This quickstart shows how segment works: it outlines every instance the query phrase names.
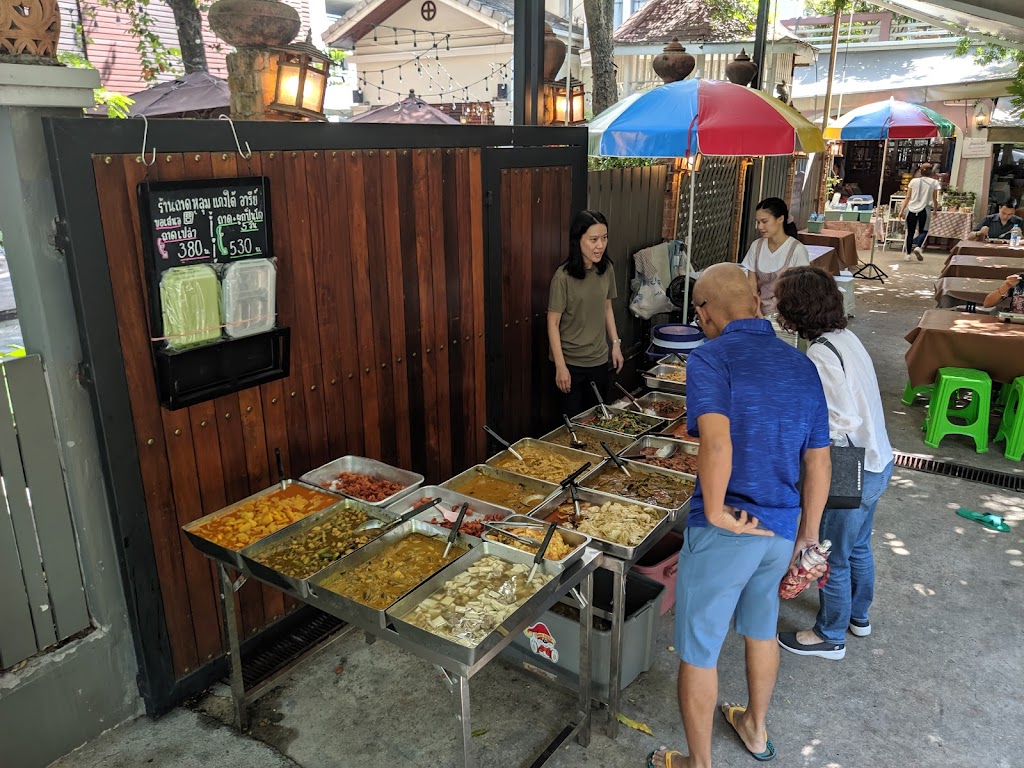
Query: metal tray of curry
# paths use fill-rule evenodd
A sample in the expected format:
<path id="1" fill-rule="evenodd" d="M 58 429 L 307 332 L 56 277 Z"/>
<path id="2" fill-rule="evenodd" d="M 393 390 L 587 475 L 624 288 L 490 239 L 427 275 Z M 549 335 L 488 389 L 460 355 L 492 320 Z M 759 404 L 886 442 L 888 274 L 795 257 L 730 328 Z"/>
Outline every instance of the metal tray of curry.
<path id="1" fill-rule="evenodd" d="M 671 421 L 686 415 L 686 396 L 665 392 L 653 391 L 635 399 L 647 415 Z M 621 399 L 612 403 L 613 407 L 632 412 L 639 412 L 626 399 Z"/>
<path id="2" fill-rule="evenodd" d="M 650 389 L 682 394 L 686 393 L 686 368 L 679 365 L 656 365 L 643 374 L 644 382 Z"/>
<path id="3" fill-rule="evenodd" d="M 629 446 L 634 441 L 632 437 L 616 433 L 593 429 L 580 425 L 574 425 L 574 430 L 580 442 L 586 445 L 586 449 L 578 449 L 589 453 L 593 452 L 602 451 L 599 443 L 603 440 L 616 453 Z M 562 426 L 540 437 L 541 441 L 570 448 L 571 437 L 565 427 Z"/>
<path id="4" fill-rule="evenodd" d="M 573 423 L 583 425 L 599 431 L 610 432 L 635 438 L 647 433 L 658 430 L 667 423 L 664 419 L 653 417 L 638 413 L 634 410 L 624 410 L 608 406 L 609 418 L 605 419 L 599 405 L 571 418 Z"/>
<path id="5" fill-rule="evenodd" d="M 530 478 L 486 465 L 475 465 L 443 483 L 441 487 L 506 508 L 517 514 L 527 514 L 539 505 L 558 488 L 556 484 Z"/>
<path id="6" fill-rule="evenodd" d="M 245 565 L 240 554 L 242 550 L 312 514 L 325 509 L 344 500 L 343 496 L 325 490 L 315 489 L 292 480 L 284 480 L 284 489 L 278 484 L 185 525 L 182 530 L 197 549 L 209 556 L 245 572 Z"/>
<path id="7" fill-rule="evenodd" d="M 486 464 L 519 475 L 557 484 L 588 462 L 594 466 L 602 461 L 602 456 L 530 438 L 516 441 L 512 446 L 525 460 L 520 462 L 509 450 L 504 450 L 488 459 Z"/>
<path id="8" fill-rule="evenodd" d="M 589 546 L 602 551 L 613 557 L 629 562 L 634 561 L 644 554 L 667 533 L 674 523 L 673 516 L 668 510 L 588 489 L 578 489 L 577 495 L 584 510 L 591 505 L 603 509 L 602 514 L 592 516 L 594 525 L 584 525 L 590 538 Z M 537 520 L 557 523 L 560 529 L 575 530 L 580 523 L 576 518 L 569 490 L 563 490 L 550 498 L 530 515 Z M 616 526 L 615 514 L 621 509 L 621 526 Z"/>
<path id="9" fill-rule="evenodd" d="M 542 605 L 560 589 L 566 568 L 557 562 L 546 560 L 539 564 L 533 582 L 526 583 L 526 577 L 532 565 L 533 555 L 490 542 L 485 542 L 470 553 L 422 584 L 388 609 L 388 617 L 396 632 L 430 651 L 454 660 L 469 669 L 520 626 L 524 627 L 542 611 Z M 453 613 L 461 608 L 473 610 L 489 590 L 487 580 L 495 564 L 507 573 L 506 583 L 514 583 L 515 595 L 508 595 L 503 611 L 490 615 L 490 622 L 482 616 L 479 625 L 463 632 L 441 616 L 435 616 L 434 622 L 426 621 L 433 602 L 435 615 L 450 607 Z M 468 605 L 447 606 L 442 603 L 447 599 L 459 599 Z M 464 636 L 460 639 L 454 639 L 458 633 Z"/>
<path id="10" fill-rule="evenodd" d="M 312 603 L 322 610 L 352 623 L 365 627 L 385 628 L 387 624 L 385 610 L 407 593 L 482 542 L 477 538 L 458 536 L 447 559 L 441 559 L 450 532 L 414 519 L 397 526 L 349 556 L 337 561 L 307 582 Z"/>
<path id="11" fill-rule="evenodd" d="M 338 560 L 356 551 L 381 535 L 388 524 L 398 518 L 393 513 L 367 503 L 345 498 L 340 503 L 312 515 L 242 550 L 241 557 L 250 572 L 257 578 L 304 599 L 309 597 L 308 580 Z"/>
<path id="12" fill-rule="evenodd" d="M 675 518 L 688 507 L 695 488 L 696 477 L 624 459 L 622 460 L 630 473 L 629 477 L 609 459 L 581 478 L 578 485 L 586 488 L 665 510 Z"/>
<path id="13" fill-rule="evenodd" d="M 648 466 L 656 467 L 685 475 L 689 478 L 695 477 L 697 473 L 697 455 L 700 447 L 698 443 L 664 437 L 648 435 L 638 440 L 620 454 L 620 458 L 642 463 Z M 657 451 L 666 448 L 674 448 L 674 453 L 670 457 L 662 458 L 657 456 Z"/>
<path id="14" fill-rule="evenodd" d="M 512 515 L 504 520 L 501 528 L 514 532 L 518 530 L 516 526 L 523 526 L 526 532 L 516 533 L 521 538 L 533 539 L 537 543 L 532 548 L 523 542 L 516 541 L 504 536 L 494 528 L 486 528 L 482 538 L 483 541 L 497 543 L 535 556 L 538 548 L 544 537 L 548 527 L 536 518 L 525 515 Z M 590 536 L 572 529 L 558 526 L 545 554 L 545 560 L 556 562 L 566 567 L 580 558 L 591 540 Z"/>

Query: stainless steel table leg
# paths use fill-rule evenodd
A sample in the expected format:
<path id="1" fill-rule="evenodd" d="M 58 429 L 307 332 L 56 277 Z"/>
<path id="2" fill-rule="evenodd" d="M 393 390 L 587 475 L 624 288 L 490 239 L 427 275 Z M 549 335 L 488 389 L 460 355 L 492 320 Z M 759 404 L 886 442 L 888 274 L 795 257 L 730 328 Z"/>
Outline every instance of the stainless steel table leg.
<path id="1" fill-rule="evenodd" d="M 247 730 L 248 719 L 240 650 L 239 634 L 235 606 L 235 587 L 224 564 L 218 563 L 217 567 L 219 576 L 221 604 L 228 641 L 227 655 L 230 673 L 230 685 L 234 715 L 234 726 L 241 731 Z"/>
<path id="2" fill-rule="evenodd" d="M 608 700 L 609 714 L 607 733 L 609 738 L 616 739 L 618 731 L 618 716 L 621 691 L 621 678 L 623 655 L 623 641 L 625 602 L 625 572 L 621 561 L 613 564 L 612 620 Z"/>
<path id="3" fill-rule="evenodd" d="M 461 728 L 465 768 L 475 768 L 476 764 L 473 756 L 471 723 L 469 682 L 467 678 L 462 676 L 457 676 L 456 681 L 458 689 L 459 705 L 459 717 Z"/>
<path id="4" fill-rule="evenodd" d="M 581 592 L 585 605 L 581 608 L 580 619 L 581 632 L 580 637 L 579 686 L 579 707 L 582 720 L 580 729 L 577 734 L 577 742 L 584 747 L 589 746 L 591 738 L 591 690 L 592 686 L 591 657 L 591 649 L 593 614 L 593 573 L 589 573 L 581 584 Z"/>

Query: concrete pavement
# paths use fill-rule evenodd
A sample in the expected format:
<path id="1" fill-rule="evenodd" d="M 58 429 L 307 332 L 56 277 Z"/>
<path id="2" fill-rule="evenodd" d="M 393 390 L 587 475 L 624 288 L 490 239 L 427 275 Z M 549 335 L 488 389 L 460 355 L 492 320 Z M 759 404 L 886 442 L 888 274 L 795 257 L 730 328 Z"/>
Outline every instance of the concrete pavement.
<path id="1" fill-rule="evenodd" d="M 984 485 L 898 469 L 876 515 L 877 586 L 871 638 L 848 637 L 847 658 L 838 662 L 784 654 L 767 729 L 780 754 L 773 764 L 782 768 L 941 768 L 1009 768 L 1024 765 L 1024 698 L 1019 691 L 1024 654 L 1019 643 L 1024 589 L 1024 497 Z M 432 667 L 380 641 L 368 646 L 356 632 L 298 671 L 255 706 L 251 739 L 183 708 L 157 722 L 141 720 L 114 730 L 54 764 L 62 768 L 151 765 L 160 768 L 205 764 L 216 758 L 233 767 L 295 765 L 305 768 L 344 768 L 374 764 L 430 768 L 459 766 L 454 703 Z M 932 303 L 931 285 L 945 254 L 930 250 L 924 263 L 902 263 L 893 251 L 875 258 L 893 278 L 884 285 L 857 280 L 857 316 L 850 324 L 874 356 L 894 447 L 907 452 L 929 454 L 919 432 L 924 407 L 905 408 L 899 401 L 905 379 L 903 336 Z M 528 764 L 560 729 L 573 704 L 573 696 L 517 669 L 495 662 L 471 682 L 475 744 L 480 766 Z M 550 767 L 639 768 L 650 751 L 663 744 L 686 749 L 676 704 L 671 612 L 661 619 L 654 666 L 623 693 L 622 714 L 650 725 L 654 738 L 622 726 L 615 742 L 597 731 L 588 750 L 572 744 L 551 757 Z M 745 689 L 741 639 L 731 635 L 721 654 L 719 701 L 743 701 Z M 1006 471 L 1021 471 L 994 449 L 980 457 L 965 442 L 947 438 L 935 457 Z M 713 734 L 716 766 L 744 766 L 753 764 L 727 724 L 717 715 Z M 816 592 L 810 590 L 781 608 L 780 629 L 809 627 L 817 607 Z M 994 533 L 953 514 L 959 506 L 1002 514 L 1013 528 L 1009 534 Z M 216 714 L 225 712 L 225 690 L 215 690 L 197 707 Z"/>

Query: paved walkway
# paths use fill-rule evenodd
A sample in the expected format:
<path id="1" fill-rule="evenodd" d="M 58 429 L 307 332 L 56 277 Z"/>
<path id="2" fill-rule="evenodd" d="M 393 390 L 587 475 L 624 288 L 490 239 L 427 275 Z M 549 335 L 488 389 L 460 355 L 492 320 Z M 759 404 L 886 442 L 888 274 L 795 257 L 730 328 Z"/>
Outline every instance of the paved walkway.
<path id="1" fill-rule="evenodd" d="M 1024 764 L 1024 699 L 1020 692 L 1024 655 L 1019 639 L 1024 588 L 1024 497 L 987 486 L 898 469 L 877 513 L 875 539 L 878 577 L 871 638 L 849 638 L 847 657 L 839 662 L 784 655 L 767 728 L 780 754 L 773 764 L 782 768 L 949 768 L 1016 768 Z M 408 768 L 450 768 L 458 764 L 453 702 L 432 667 L 380 641 L 368 646 L 357 633 L 340 641 L 329 653 L 303 667 L 255 707 L 252 740 L 183 709 L 154 723 L 143 719 L 114 730 L 55 764 L 61 768 L 149 766 L 168 768 L 219 761 L 234 768 L 287 765 L 315 768 L 398 765 Z M 857 316 L 851 324 L 875 358 L 894 445 L 907 452 L 928 453 L 918 432 L 924 409 L 902 407 L 904 335 L 933 303 L 931 285 L 945 255 L 933 250 L 924 263 L 903 264 L 892 251 L 877 260 L 893 277 L 886 285 L 857 281 Z M 477 753 L 481 767 L 528 764 L 560 728 L 574 698 L 518 669 L 494 663 L 471 682 Z M 622 713 L 652 727 L 654 738 L 624 727 L 615 742 L 598 733 L 588 750 L 572 744 L 548 761 L 550 768 L 641 768 L 646 754 L 661 744 L 685 747 L 675 694 L 676 661 L 671 646 L 672 613 L 660 622 L 654 666 L 625 691 Z M 740 639 L 730 636 L 720 660 L 720 700 L 741 701 L 745 689 Z M 716 766 L 753 766 L 729 727 L 716 716 L 714 736 Z M 979 466 L 1018 471 L 995 450 L 982 457 L 956 440 L 946 440 L 937 455 Z M 783 629 L 808 627 L 818 604 L 811 591 L 783 605 L 779 624 Z M 954 515 L 959 506 L 1003 514 L 1014 530 L 998 535 Z M 213 714 L 225 711 L 225 691 L 217 690 L 200 706 Z"/>

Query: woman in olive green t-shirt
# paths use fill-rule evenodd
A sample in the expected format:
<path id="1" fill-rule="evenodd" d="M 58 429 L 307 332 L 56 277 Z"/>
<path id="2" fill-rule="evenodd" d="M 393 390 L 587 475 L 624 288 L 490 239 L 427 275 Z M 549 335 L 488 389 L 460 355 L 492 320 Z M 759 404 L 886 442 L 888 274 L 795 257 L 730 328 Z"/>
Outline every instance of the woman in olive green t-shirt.
<path id="1" fill-rule="evenodd" d="M 555 368 L 555 383 L 560 393 L 560 412 L 572 417 L 596 403 L 589 382 L 594 382 L 604 397 L 609 383 L 609 341 L 612 366 L 617 373 L 623 367 L 623 358 L 611 302 L 617 296 L 614 268 L 607 254 L 608 230 L 606 218 L 600 212 L 584 210 L 576 215 L 570 228 L 569 257 L 555 272 L 550 285 L 547 321 L 550 356 Z"/>

